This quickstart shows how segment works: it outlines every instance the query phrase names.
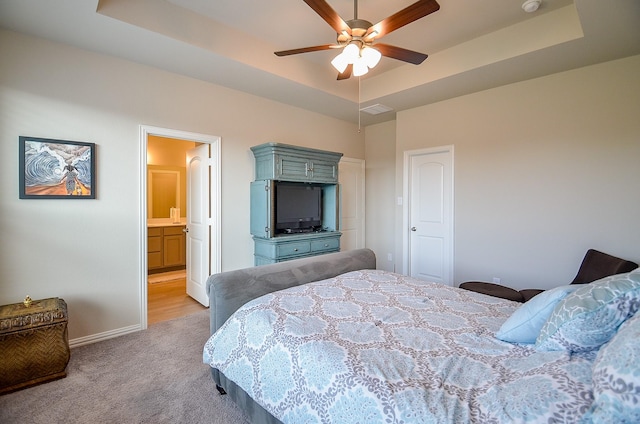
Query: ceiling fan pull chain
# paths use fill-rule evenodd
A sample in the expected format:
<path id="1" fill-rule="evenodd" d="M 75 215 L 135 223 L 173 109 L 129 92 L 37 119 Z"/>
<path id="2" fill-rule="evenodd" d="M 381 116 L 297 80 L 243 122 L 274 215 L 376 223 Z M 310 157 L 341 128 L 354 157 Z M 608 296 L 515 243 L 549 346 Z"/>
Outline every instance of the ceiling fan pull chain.
<path id="1" fill-rule="evenodd" d="M 361 79 L 360 75 L 358 78 L 358 133 L 361 133 L 361 110 L 360 108 L 361 102 L 360 98 L 361 94 L 361 87 L 360 85 Z"/>

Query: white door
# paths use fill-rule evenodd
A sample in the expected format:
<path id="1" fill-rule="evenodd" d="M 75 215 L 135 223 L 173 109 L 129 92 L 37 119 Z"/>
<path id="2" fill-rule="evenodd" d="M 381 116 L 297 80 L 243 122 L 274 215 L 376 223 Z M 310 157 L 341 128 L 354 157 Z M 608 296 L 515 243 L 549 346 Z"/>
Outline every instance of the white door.
<path id="1" fill-rule="evenodd" d="M 408 275 L 421 279 L 452 285 L 453 281 L 453 145 L 442 148 L 409 152 L 405 153 L 405 168 L 408 179 L 405 183 L 407 197 L 407 210 L 405 246 L 405 260 L 408 266 Z"/>
<path id="2" fill-rule="evenodd" d="M 187 261 L 186 278 L 187 294 L 206 307 L 210 304 L 206 291 L 206 281 L 211 272 L 210 257 L 211 243 L 210 202 L 210 189 L 209 185 L 211 168 L 210 163 L 210 144 L 203 144 L 187 152 L 187 212 L 186 241 Z"/>
<path id="3" fill-rule="evenodd" d="M 365 202 L 365 160 L 346 158 L 342 158 L 339 164 L 339 178 L 341 198 L 340 204 L 341 212 L 341 221 L 340 230 L 342 233 L 340 246 L 342 251 L 352 250 L 365 247 L 365 218 L 364 214 Z"/>

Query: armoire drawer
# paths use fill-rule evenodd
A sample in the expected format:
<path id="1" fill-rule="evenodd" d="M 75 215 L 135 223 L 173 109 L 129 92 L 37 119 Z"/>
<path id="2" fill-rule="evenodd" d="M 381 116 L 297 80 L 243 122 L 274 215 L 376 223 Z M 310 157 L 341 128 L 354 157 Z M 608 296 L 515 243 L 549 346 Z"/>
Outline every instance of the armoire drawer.
<path id="1" fill-rule="evenodd" d="M 280 257 L 303 254 L 311 252 L 311 246 L 310 242 L 306 241 L 301 241 L 299 242 L 282 244 L 277 246 L 277 256 Z"/>

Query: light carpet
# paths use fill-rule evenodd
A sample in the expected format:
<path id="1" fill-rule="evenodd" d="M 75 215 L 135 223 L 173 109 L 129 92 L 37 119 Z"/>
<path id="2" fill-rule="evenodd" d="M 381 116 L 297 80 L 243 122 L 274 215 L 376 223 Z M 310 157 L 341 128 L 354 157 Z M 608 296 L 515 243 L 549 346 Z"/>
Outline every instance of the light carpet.
<path id="1" fill-rule="evenodd" d="M 66 378 L 8 394 L 0 396 L 0 423 L 194 423 L 242 424 L 250 422 L 228 396 L 219 395 L 211 378 L 209 367 L 202 363 L 202 348 L 209 335 L 209 311 L 205 310 L 188 316 L 152 325 L 146 330 L 104 341 L 72 349 Z"/>

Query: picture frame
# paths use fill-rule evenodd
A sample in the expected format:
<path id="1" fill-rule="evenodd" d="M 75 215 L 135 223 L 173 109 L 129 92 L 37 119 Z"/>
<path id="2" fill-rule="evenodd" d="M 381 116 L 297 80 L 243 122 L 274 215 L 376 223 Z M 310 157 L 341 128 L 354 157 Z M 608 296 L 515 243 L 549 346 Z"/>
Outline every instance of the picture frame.
<path id="1" fill-rule="evenodd" d="M 19 199 L 96 199 L 95 149 L 95 143 L 20 136 L 19 141 Z"/>

